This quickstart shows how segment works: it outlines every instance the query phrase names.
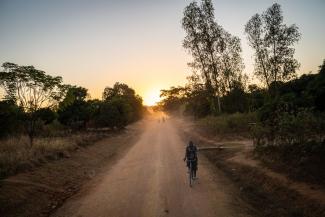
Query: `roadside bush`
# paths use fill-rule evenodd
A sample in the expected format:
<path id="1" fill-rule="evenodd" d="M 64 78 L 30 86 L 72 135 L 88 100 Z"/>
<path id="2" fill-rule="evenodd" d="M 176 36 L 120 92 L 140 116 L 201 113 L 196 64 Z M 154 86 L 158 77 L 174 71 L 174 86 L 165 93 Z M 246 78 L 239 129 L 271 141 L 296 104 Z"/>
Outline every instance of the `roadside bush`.
<path id="1" fill-rule="evenodd" d="M 51 123 L 55 120 L 57 119 L 57 113 L 51 109 L 49 108 L 42 108 L 40 109 L 35 112 L 35 116 L 39 119 L 46 125 L 50 124 Z"/>
<path id="2" fill-rule="evenodd" d="M 262 114 L 260 114 L 261 121 L 257 125 L 252 128 L 252 133 L 254 140 L 256 146 L 281 145 L 303 144 L 312 141 L 316 143 L 320 144 L 324 142 L 325 129 L 325 114 L 320 112 L 316 112 L 311 109 L 306 108 L 302 108 L 288 109 L 289 106 L 284 107 L 270 106 L 269 111 L 264 110 Z M 271 111 L 270 107 L 274 109 L 274 111 Z M 272 112 L 269 114 L 267 113 Z"/>
<path id="3" fill-rule="evenodd" d="M 222 111 L 226 112 L 227 113 L 234 113 L 239 112 L 241 113 L 248 112 L 249 108 L 249 102 L 248 97 L 245 91 L 244 90 L 243 84 L 240 82 L 235 82 L 233 85 L 232 89 L 224 96 L 223 96 L 221 100 L 222 102 Z"/>
<path id="4" fill-rule="evenodd" d="M 251 124 L 256 122 L 257 118 L 255 113 L 235 113 L 233 114 L 228 114 L 217 116 L 208 116 L 197 121 L 198 125 L 210 133 L 214 135 L 219 134 L 235 134 L 240 135 L 247 136 L 251 127 Z"/>
<path id="5" fill-rule="evenodd" d="M 24 115 L 22 109 L 17 106 L 13 101 L 5 100 L 4 101 L 0 101 L 0 137 L 3 137 L 8 136 L 14 134 L 18 134 L 22 132 L 23 131 L 22 122 Z"/>

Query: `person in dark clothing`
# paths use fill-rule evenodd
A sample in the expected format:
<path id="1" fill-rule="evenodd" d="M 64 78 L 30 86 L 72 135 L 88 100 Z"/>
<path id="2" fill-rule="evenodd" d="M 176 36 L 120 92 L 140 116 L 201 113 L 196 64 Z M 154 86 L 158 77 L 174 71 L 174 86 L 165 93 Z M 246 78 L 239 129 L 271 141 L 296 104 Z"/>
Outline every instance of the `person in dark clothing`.
<path id="1" fill-rule="evenodd" d="M 189 141 L 189 143 L 187 147 L 186 147 L 184 161 L 187 160 L 187 166 L 189 169 L 190 163 L 189 161 L 193 161 L 194 173 L 194 178 L 196 178 L 196 174 L 198 167 L 197 149 L 197 148 L 192 141 Z"/>

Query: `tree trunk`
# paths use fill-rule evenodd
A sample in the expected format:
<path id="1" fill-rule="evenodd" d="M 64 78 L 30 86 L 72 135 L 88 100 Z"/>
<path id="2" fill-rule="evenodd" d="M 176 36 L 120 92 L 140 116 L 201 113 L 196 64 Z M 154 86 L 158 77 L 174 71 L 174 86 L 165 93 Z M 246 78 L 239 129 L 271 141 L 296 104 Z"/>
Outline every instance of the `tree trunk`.
<path id="1" fill-rule="evenodd" d="M 30 148 L 32 148 L 34 140 L 35 132 L 35 123 L 36 125 L 34 118 L 34 114 L 29 114 L 29 120 L 27 120 L 28 124 L 27 122 L 27 133 L 29 138 Z"/>
<path id="2" fill-rule="evenodd" d="M 221 105 L 219 93 L 217 97 L 218 105 L 218 110 L 220 114 L 221 112 Z"/>

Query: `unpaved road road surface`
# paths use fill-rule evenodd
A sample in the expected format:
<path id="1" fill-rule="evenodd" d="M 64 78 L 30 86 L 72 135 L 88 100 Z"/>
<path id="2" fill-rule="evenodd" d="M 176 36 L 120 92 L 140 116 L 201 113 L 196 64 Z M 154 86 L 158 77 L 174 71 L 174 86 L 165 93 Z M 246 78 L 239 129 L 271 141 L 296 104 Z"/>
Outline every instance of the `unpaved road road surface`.
<path id="1" fill-rule="evenodd" d="M 211 166 L 204 157 L 199 155 L 199 169 L 198 174 L 199 178 L 194 184 L 193 188 L 189 188 L 185 164 L 182 160 L 184 156 L 184 152 L 185 146 L 188 141 L 184 141 L 181 137 L 178 130 L 179 126 L 171 118 L 164 122 L 158 121 L 158 117 L 152 117 L 143 122 L 143 126 L 145 130 L 133 147 L 95 183 L 68 200 L 64 205 L 55 212 L 52 216 L 59 217 L 66 217 L 70 216 L 79 217 L 161 217 L 165 216 L 182 217 L 196 217 L 200 216 L 204 217 L 217 216 L 224 217 L 239 216 L 250 216 L 244 211 L 246 206 L 236 195 L 236 191 L 225 177 L 217 172 L 212 172 Z"/>

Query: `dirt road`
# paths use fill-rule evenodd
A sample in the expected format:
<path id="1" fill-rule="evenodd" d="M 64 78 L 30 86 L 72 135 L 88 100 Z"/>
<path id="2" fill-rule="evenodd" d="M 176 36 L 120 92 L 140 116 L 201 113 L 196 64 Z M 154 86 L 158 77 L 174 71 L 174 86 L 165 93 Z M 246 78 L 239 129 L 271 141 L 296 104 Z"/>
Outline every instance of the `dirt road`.
<path id="1" fill-rule="evenodd" d="M 157 117 L 153 117 L 144 122 L 145 131 L 133 147 L 95 184 L 71 198 L 59 209 L 51 216 L 60 217 L 66 217 L 70 216 L 81 217 L 152 217 L 175 216 L 183 217 L 202 216 L 206 217 L 213 216 L 227 217 L 234 216 L 250 216 L 244 212 L 246 205 L 236 197 L 236 192 L 226 178 L 220 173 L 211 172 L 209 163 L 203 157 L 199 155 L 199 178 L 191 189 L 188 185 L 185 163 L 182 160 L 184 153 L 184 147 L 186 143 L 179 135 L 176 123 L 170 119 L 164 122 L 159 122 Z"/>

